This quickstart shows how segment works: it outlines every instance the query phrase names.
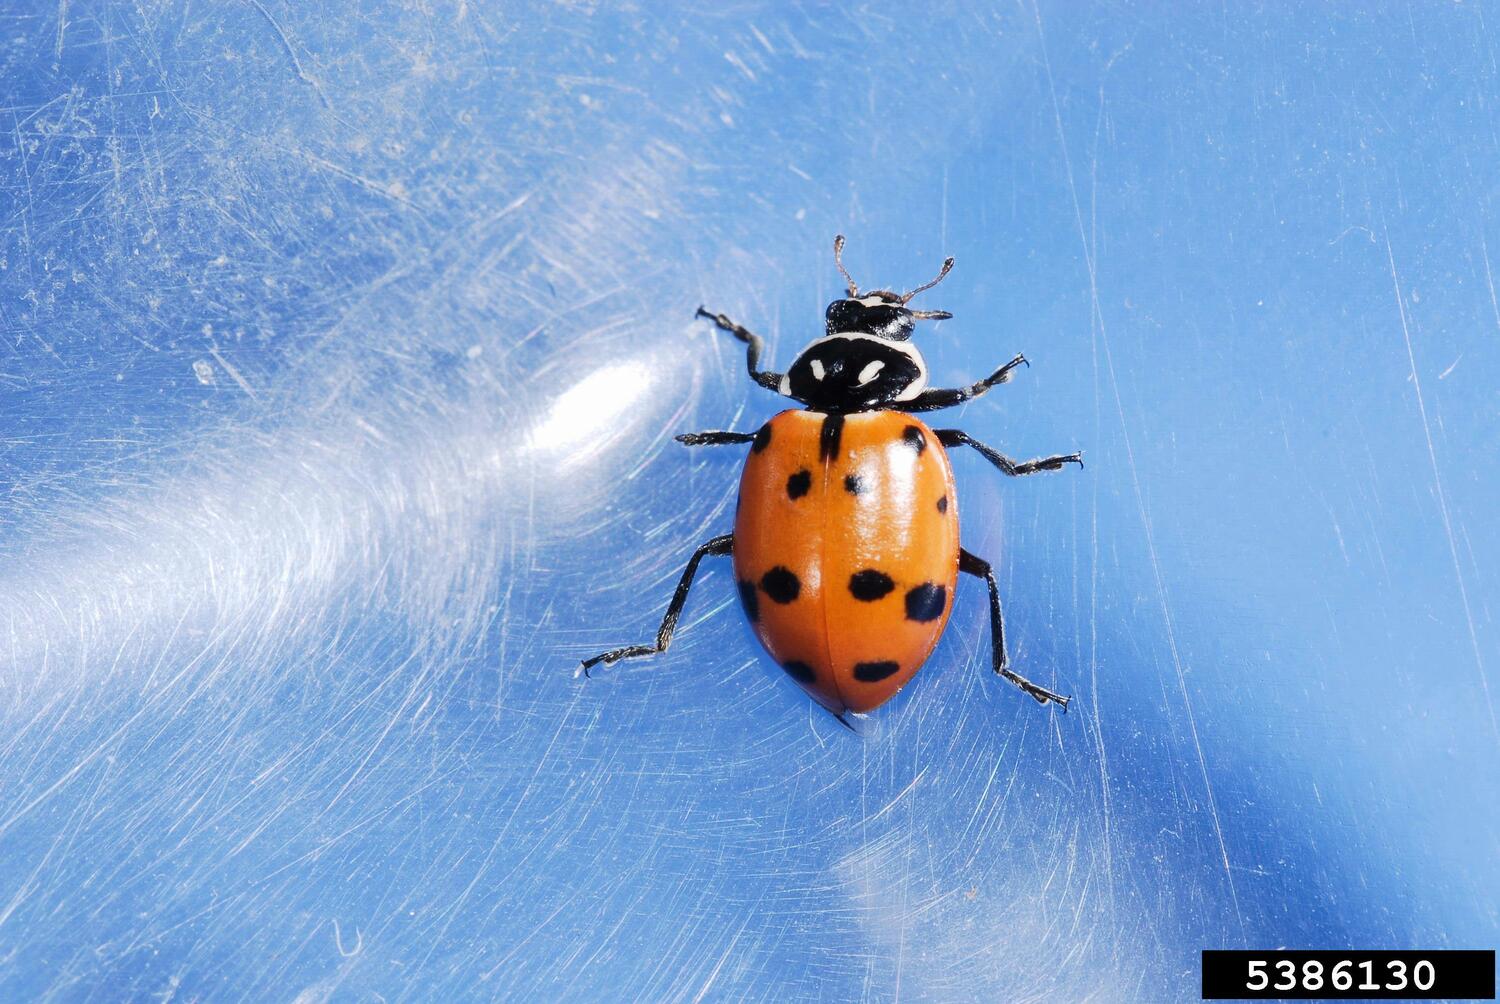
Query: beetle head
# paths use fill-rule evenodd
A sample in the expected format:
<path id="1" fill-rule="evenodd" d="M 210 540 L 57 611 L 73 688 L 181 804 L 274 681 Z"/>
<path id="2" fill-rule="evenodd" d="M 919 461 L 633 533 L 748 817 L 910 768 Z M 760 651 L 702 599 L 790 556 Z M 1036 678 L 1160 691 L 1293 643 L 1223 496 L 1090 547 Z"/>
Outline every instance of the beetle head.
<path id="1" fill-rule="evenodd" d="M 950 318 L 947 311 L 913 311 L 906 306 L 911 298 L 941 281 L 953 266 L 953 258 L 946 259 L 938 276 L 904 295 L 887 290 L 861 292 L 840 259 L 845 238 L 840 234 L 834 241 L 835 263 L 846 281 L 849 296 L 831 302 L 825 311 L 826 335 L 806 347 L 786 374 L 781 391 L 816 410 L 838 412 L 869 410 L 913 399 L 927 386 L 926 364 L 914 345 L 909 344 L 916 320 Z"/>
<path id="2" fill-rule="evenodd" d="M 834 243 L 835 263 L 847 283 L 848 296 L 831 302 L 825 312 L 826 334 L 861 333 L 896 341 L 906 341 L 912 336 L 915 320 L 927 319 L 940 320 L 953 316 L 945 311 L 913 311 L 906 306 L 914 296 L 938 284 L 953 267 L 954 258 L 946 258 L 938 275 L 930 281 L 904 294 L 882 289 L 861 293 L 842 262 L 843 236 L 838 234 Z"/>

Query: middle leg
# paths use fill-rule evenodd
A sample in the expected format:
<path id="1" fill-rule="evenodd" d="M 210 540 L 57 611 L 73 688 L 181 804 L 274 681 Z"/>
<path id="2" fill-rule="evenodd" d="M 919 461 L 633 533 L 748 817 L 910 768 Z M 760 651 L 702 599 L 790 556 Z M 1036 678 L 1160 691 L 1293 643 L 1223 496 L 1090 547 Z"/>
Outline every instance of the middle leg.
<path id="1" fill-rule="evenodd" d="M 733 550 L 733 534 L 725 534 L 711 539 L 699 547 L 690 559 L 662 620 L 654 644 L 628 646 L 612 650 L 583 661 L 581 668 L 585 676 L 589 676 L 592 667 L 600 663 L 610 665 L 622 659 L 649 656 L 665 652 L 670 643 L 700 562 L 707 555 L 721 556 L 730 555 Z"/>
<path id="2" fill-rule="evenodd" d="M 756 434 L 730 431 L 715 431 L 700 432 L 680 434 L 674 437 L 680 443 L 690 446 L 717 445 L 733 445 L 753 442 L 756 438 Z"/>
<path id="3" fill-rule="evenodd" d="M 1024 476 L 1043 471 L 1058 471 L 1067 463 L 1075 463 L 1082 467 L 1081 454 L 1056 455 L 1023 462 L 1016 461 L 995 450 L 982 442 L 974 439 L 960 429 L 939 429 L 933 431 L 946 448 L 965 444 L 975 449 L 1004 473 L 1011 476 Z"/>

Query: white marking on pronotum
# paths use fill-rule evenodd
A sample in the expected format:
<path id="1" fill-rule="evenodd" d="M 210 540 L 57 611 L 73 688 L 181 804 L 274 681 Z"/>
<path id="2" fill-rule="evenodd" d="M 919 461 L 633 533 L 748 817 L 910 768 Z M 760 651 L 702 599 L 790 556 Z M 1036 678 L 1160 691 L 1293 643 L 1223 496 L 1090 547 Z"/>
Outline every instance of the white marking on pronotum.
<path id="1" fill-rule="evenodd" d="M 904 401 L 915 399 L 927 386 L 928 379 L 925 361 L 916 347 L 909 342 L 900 342 L 860 332 L 838 332 L 813 341 L 803 351 L 803 355 L 813 352 L 819 346 L 833 339 L 861 340 L 874 342 L 887 349 L 898 351 L 908 356 L 917 367 L 918 375 L 904 391 L 891 400 Z"/>
<path id="2" fill-rule="evenodd" d="M 860 372 L 858 382 L 860 386 L 867 384 L 876 378 L 885 365 L 884 361 L 880 360 L 874 360 L 866 365 Z"/>
<path id="3" fill-rule="evenodd" d="M 820 359 L 815 358 L 809 362 L 814 378 L 820 381 L 824 379 L 825 375 L 825 367 Z"/>
<path id="4" fill-rule="evenodd" d="M 918 374 L 911 384 L 891 400 L 898 401 L 913 400 L 926 389 L 928 382 L 927 368 L 924 359 L 914 345 L 859 332 L 838 332 L 815 340 L 807 345 L 799 355 L 798 359 L 811 353 L 820 346 L 833 339 L 873 341 L 886 348 L 901 352 L 910 358 L 917 368 Z M 789 374 L 784 374 L 779 385 L 779 392 L 784 396 L 792 397 Z M 820 380 L 819 372 L 822 368 L 821 360 L 814 358 L 809 363 L 815 374 Z"/>

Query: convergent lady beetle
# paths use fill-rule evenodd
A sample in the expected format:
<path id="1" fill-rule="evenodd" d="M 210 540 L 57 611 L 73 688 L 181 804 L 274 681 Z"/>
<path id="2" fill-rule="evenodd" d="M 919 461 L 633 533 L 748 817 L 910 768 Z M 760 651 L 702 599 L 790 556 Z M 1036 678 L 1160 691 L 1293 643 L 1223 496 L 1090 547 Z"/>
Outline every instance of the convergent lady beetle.
<path id="1" fill-rule="evenodd" d="M 1025 357 L 1018 355 L 985 379 L 965 388 L 928 390 L 926 364 L 910 340 L 916 320 L 950 318 L 947 311 L 912 311 L 905 304 L 946 277 L 955 260 L 948 257 L 936 278 L 904 295 L 879 289 L 862 294 L 841 261 L 844 237 L 834 240 L 835 263 L 848 285 L 848 296 L 827 306 L 825 335 L 806 346 L 785 375 L 758 369 L 763 339 L 719 313 L 696 312 L 747 345 L 747 371 L 758 384 L 807 406 L 780 413 L 754 433 L 711 431 L 676 436 L 685 445 L 751 444 L 740 485 L 734 532 L 708 540 L 691 555 L 653 644 L 613 649 L 583 662 L 582 668 L 666 651 L 702 557 L 731 554 L 743 608 L 765 649 L 798 684 L 843 722 L 844 711 L 867 712 L 886 702 L 911 679 L 935 647 L 947 621 L 959 571 L 985 579 L 989 590 L 993 670 L 1041 703 L 1070 701 L 1008 669 L 999 591 L 991 565 L 960 546 L 954 478 L 945 447 L 970 445 L 1008 476 L 1021 476 L 1083 462 L 1077 453 L 1016 462 L 957 429 L 930 429 L 911 414 L 955 406 L 1007 381 Z"/>

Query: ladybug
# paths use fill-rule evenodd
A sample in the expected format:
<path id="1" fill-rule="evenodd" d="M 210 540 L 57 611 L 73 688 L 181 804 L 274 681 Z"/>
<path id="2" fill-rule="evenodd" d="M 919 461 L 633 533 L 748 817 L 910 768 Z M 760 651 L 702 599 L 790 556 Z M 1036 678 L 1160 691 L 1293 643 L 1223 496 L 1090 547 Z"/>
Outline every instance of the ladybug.
<path id="1" fill-rule="evenodd" d="M 984 579 L 988 587 L 993 670 L 1042 704 L 1054 702 L 1066 709 L 1069 698 L 1033 683 L 1008 668 L 1001 604 L 992 565 L 961 547 L 954 478 L 946 447 L 971 446 L 1008 476 L 1022 476 L 1082 463 L 1079 453 L 1016 462 L 958 429 L 931 429 L 913 415 L 969 401 L 1008 379 L 1026 360 L 1019 354 L 979 383 L 956 389 L 929 389 L 925 362 L 910 340 L 916 321 L 948 319 L 950 312 L 909 310 L 909 300 L 943 280 L 955 262 L 948 257 L 935 279 L 903 295 L 884 289 L 862 293 L 842 263 L 843 235 L 834 238 L 835 261 L 849 292 L 826 307 L 826 334 L 807 345 L 784 375 L 760 369 L 763 339 L 720 313 L 696 312 L 747 345 L 747 369 L 754 382 L 806 406 L 781 412 L 755 432 L 707 431 L 676 436 L 688 446 L 750 444 L 740 484 L 734 532 L 710 539 L 692 554 L 653 643 L 614 649 L 584 661 L 581 669 L 666 651 L 700 562 L 707 556 L 731 556 L 743 610 L 768 653 L 808 694 L 847 725 L 844 712 L 867 713 L 890 699 L 912 678 L 936 645 L 948 619 L 959 572 Z"/>

